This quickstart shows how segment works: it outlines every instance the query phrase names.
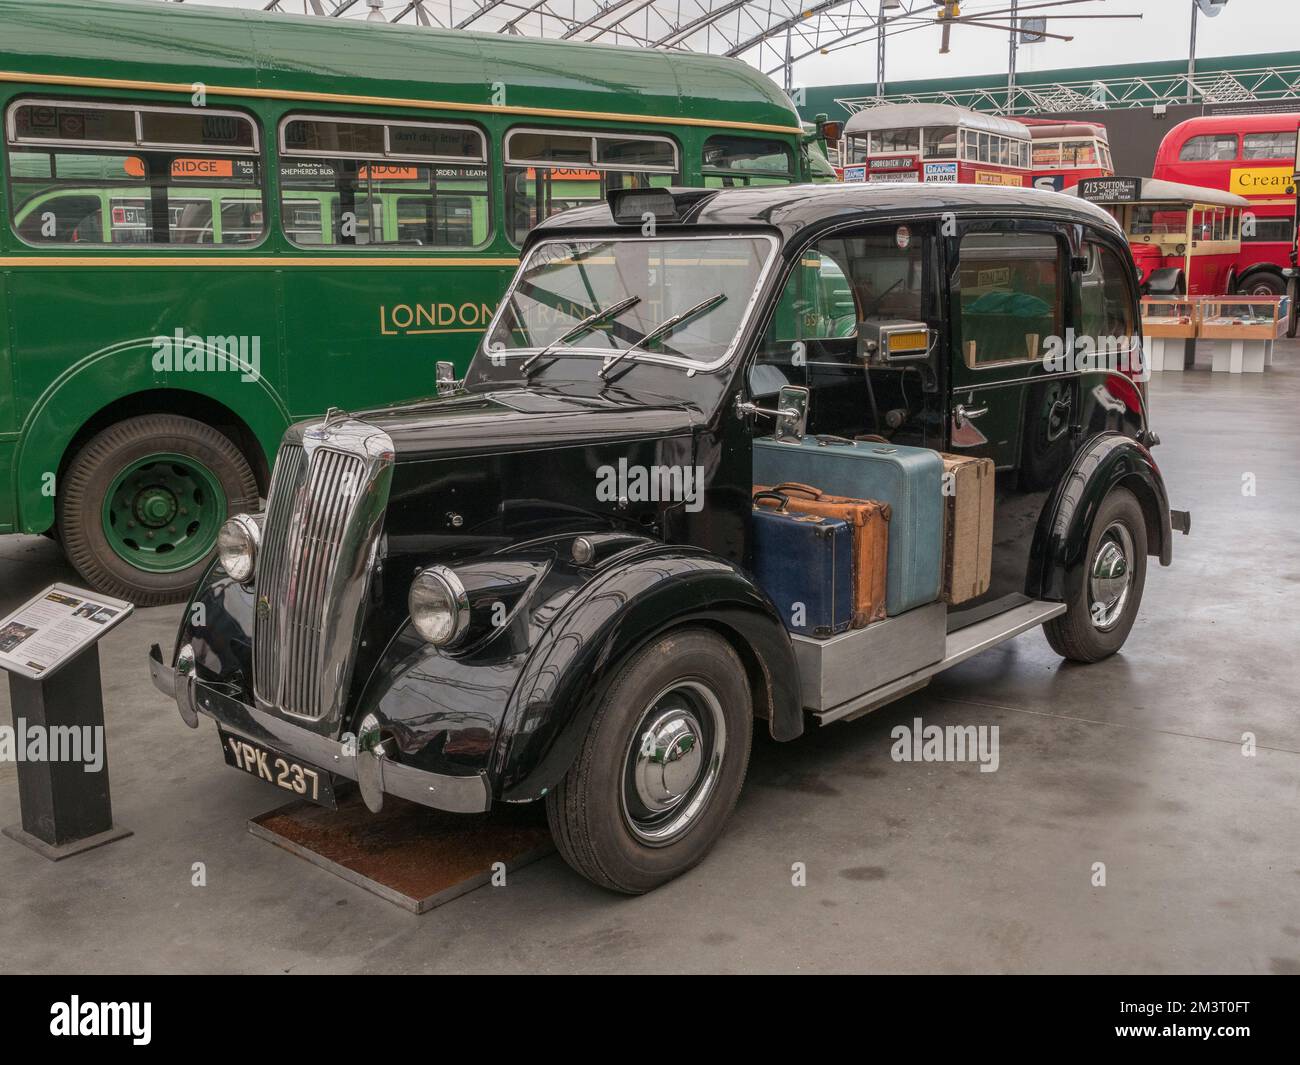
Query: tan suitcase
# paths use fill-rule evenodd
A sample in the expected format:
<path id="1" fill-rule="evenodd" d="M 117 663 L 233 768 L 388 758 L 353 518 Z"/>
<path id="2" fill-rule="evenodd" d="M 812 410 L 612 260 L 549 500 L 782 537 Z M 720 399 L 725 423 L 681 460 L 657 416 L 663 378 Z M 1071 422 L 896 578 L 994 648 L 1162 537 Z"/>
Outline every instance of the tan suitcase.
<path id="1" fill-rule="evenodd" d="M 772 488 L 754 485 L 755 505 L 778 505 L 770 496 L 777 495 L 785 499 L 784 508 L 794 513 L 816 515 L 845 521 L 853 531 L 853 629 L 886 618 L 887 567 L 888 563 L 888 528 L 891 510 L 888 504 L 825 494 L 815 487 L 789 481 Z M 759 493 L 767 493 L 769 498 L 757 499 Z"/>
<path id="2" fill-rule="evenodd" d="M 944 566 L 943 599 L 950 604 L 958 604 L 982 595 L 987 591 L 990 583 L 995 491 L 995 466 L 992 459 L 941 453 L 944 465 L 943 489 L 945 494 Z"/>

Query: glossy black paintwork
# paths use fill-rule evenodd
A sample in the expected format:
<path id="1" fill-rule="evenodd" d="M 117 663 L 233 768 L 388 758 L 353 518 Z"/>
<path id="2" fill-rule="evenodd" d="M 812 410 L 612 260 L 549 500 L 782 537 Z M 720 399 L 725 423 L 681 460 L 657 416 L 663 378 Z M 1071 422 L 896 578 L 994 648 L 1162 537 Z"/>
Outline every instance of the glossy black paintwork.
<path id="1" fill-rule="evenodd" d="M 1166 488 L 1152 454 L 1144 445 L 1113 430 L 1094 437 L 1078 456 L 1070 472 L 1056 484 L 1051 505 L 1043 508 L 1037 527 L 1030 574 L 1031 588 L 1038 598 L 1061 601 L 1074 593 L 1084 573 L 1085 551 L 1095 515 L 1109 490 L 1118 486 L 1131 490 L 1143 507 L 1147 528 L 1148 552 L 1158 557 L 1163 565 L 1169 565 L 1172 558 L 1172 534 Z"/>
<path id="2" fill-rule="evenodd" d="M 984 215 L 1000 218 L 1040 217 L 1085 223 L 1123 235 L 1116 222 L 1104 209 L 1076 198 L 1039 190 L 992 186 L 868 183 L 827 185 L 774 186 L 751 189 L 723 189 L 702 197 L 697 190 L 680 190 L 693 200 L 680 222 L 660 222 L 658 232 L 668 235 L 679 230 L 694 232 L 705 226 L 735 230 L 769 226 L 780 232 L 786 254 L 798 254 L 798 246 L 826 230 L 853 223 L 872 223 L 894 216 L 908 215 L 938 217 L 950 212 L 968 218 Z M 529 244 L 570 232 L 612 228 L 613 221 L 608 204 L 601 203 L 556 214 L 531 231 Z"/>
<path id="3" fill-rule="evenodd" d="M 597 358 L 558 358 L 521 382 L 517 362 L 499 366 L 480 352 L 459 395 L 358 415 L 389 433 L 397 453 L 384 531 L 342 731 L 373 711 L 405 762 L 440 773 L 488 772 L 495 798 L 534 800 L 563 776 L 584 736 L 596 697 L 629 652 L 672 625 L 711 625 L 729 637 L 744 660 L 773 736 L 790 740 L 803 730 L 793 649 L 778 616 L 747 573 L 752 436 L 770 432 L 770 422 L 734 415 L 736 397 L 749 398 L 745 370 L 787 277 L 809 241 L 833 228 L 906 217 L 917 233 L 937 229 L 939 216 L 1044 218 L 1122 248 L 1122 237 L 1107 214 L 1073 198 L 1010 189 L 819 186 L 696 194 L 689 226 L 777 230 L 783 238 L 782 266 L 768 275 L 759 313 L 747 325 L 734 366 L 688 377 L 682 369 L 630 360 L 607 382 L 599 379 Z M 1091 516 L 1108 487 L 1123 482 L 1152 507 L 1151 549 L 1168 561 L 1168 505 L 1158 470 L 1141 442 L 1147 430 L 1143 399 L 1127 380 L 1102 373 L 1030 382 L 1027 401 L 1067 426 L 1068 446 L 1043 449 L 1028 441 L 999 481 L 1008 580 L 1030 595 L 1059 599 L 1077 574 Z M 214 567 L 195 594 L 207 613 L 206 625 L 185 627 L 179 640 L 195 643 L 200 678 L 249 699 L 252 596 Z M 451 652 L 429 647 L 412 631 L 405 596 L 418 569 L 435 562 L 457 567 L 481 612 L 495 596 L 508 606 L 508 623 L 493 629 L 477 617 L 471 640 Z M 696 512 L 678 503 L 599 500 L 593 488 L 600 469 L 621 460 L 636 465 L 696 465 L 704 470 L 705 505 Z M 908 390 L 917 406 L 896 440 L 949 448 L 953 394 L 944 315 L 935 311 L 941 342 L 925 391 Z M 830 351 L 819 373 L 825 400 L 813 406 L 813 432 L 859 428 L 861 365 Z M 534 230 L 529 242 L 610 226 L 607 207 L 592 207 L 559 215 Z M 576 566 L 569 557 L 573 538 L 582 533 L 608 538 L 609 546 L 590 567 Z M 935 240 L 938 269 L 950 271 L 956 247 Z"/>
<path id="4" fill-rule="evenodd" d="M 535 798 L 560 781 L 584 737 L 599 696 L 630 653 L 668 629 L 699 623 L 721 632 L 742 650 L 762 717 L 768 717 L 771 734 L 779 741 L 798 737 L 803 726 L 795 662 L 780 619 L 770 601 L 739 566 L 693 548 L 642 547 L 617 556 L 591 574 L 573 573 L 585 578 L 573 598 L 556 611 L 552 624 L 540 633 L 508 704 L 492 769 L 504 799 L 519 801 Z"/>
<path id="5" fill-rule="evenodd" d="M 624 394 L 582 396 L 576 388 L 562 391 L 547 387 L 519 388 L 516 375 L 509 386 L 422 402 L 414 405 L 364 413 L 365 420 L 388 433 L 402 461 L 492 456 L 497 454 L 562 447 L 579 447 L 669 436 L 688 436 L 701 419 L 698 412 L 678 399 L 656 401 Z"/>

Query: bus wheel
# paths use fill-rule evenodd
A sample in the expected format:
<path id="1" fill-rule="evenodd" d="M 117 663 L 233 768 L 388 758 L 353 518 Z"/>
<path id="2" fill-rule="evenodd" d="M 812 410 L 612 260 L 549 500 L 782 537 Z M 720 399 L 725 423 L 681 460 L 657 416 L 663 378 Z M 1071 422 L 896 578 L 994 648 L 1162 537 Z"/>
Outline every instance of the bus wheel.
<path id="1" fill-rule="evenodd" d="M 1286 286 L 1282 278 L 1270 273 L 1259 273 L 1252 276 L 1238 286 L 1238 293 L 1253 296 L 1280 296 L 1285 294 Z"/>
<path id="2" fill-rule="evenodd" d="M 82 577 L 97 590 L 146 606 L 184 600 L 203 572 L 211 556 L 219 528 L 229 514 L 257 509 L 258 490 L 253 471 L 236 446 L 219 431 L 192 419 L 174 415 L 145 415 L 124 420 L 101 431 L 77 453 L 63 476 L 58 497 L 58 526 L 66 553 Z"/>
<path id="3" fill-rule="evenodd" d="M 698 864 L 719 837 L 737 801 L 747 769 L 753 728 L 752 699 L 743 665 L 731 645 L 710 631 L 686 628 L 667 634 L 635 654 L 625 663 L 597 707 L 585 739 L 568 774 L 546 798 L 548 821 L 559 852 L 574 869 L 599 886 L 629 894 L 643 894 Z"/>
<path id="4" fill-rule="evenodd" d="M 1045 623 L 1044 631 L 1051 648 L 1066 659 L 1084 663 L 1096 662 L 1118 651 L 1126 640 L 1136 616 L 1144 588 L 1147 553 L 1146 526 L 1142 508 L 1135 496 L 1125 488 L 1115 488 L 1105 497 L 1093 521 L 1084 558 L 1076 573 L 1067 575 L 1067 612 Z"/>

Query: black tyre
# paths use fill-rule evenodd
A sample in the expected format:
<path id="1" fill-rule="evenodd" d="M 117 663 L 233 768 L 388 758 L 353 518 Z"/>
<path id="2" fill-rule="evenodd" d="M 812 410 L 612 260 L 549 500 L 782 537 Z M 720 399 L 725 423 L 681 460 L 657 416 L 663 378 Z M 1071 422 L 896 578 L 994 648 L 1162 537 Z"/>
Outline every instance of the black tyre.
<path id="1" fill-rule="evenodd" d="M 217 429 L 187 417 L 159 414 L 134 417 L 107 427 L 89 440 L 72 459 L 58 484 L 57 507 L 58 531 L 68 558 L 83 578 L 96 590 L 146 606 L 184 600 L 210 561 L 220 524 L 231 514 L 257 509 L 258 487 L 251 467 L 235 444 Z"/>
<path id="2" fill-rule="evenodd" d="M 1130 491 L 1117 487 L 1105 498 L 1093 522 L 1084 559 L 1076 571 L 1067 577 L 1067 612 L 1045 624 L 1044 630 L 1050 646 L 1064 658 L 1081 663 L 1096 662 L 1117 652 L 1126 641 L 1140 605 L 1145 579 L 1147 552 L 1146 524 L 1140 504 Z"/>
<path id="3" fill-rule="evenodd" d="M 1245 280 L 1238 283 L 1237 290 L 1239 294 L 1255 296 L 1283 296 L 1286 292 L 1286 282 L 1280 276 L 1267 272 L 1261 272 L 1252 275 Z"/>
<path id="4" fill-rule="evenodd" d="M 630 894 L 644 893 L 690 869 L 704 857 L 721 834 L 740 794 L 749 760 L 753 722 L 752 698 L 744 668 L 734 649 L 722 638 L 703 629 L 683 629 L 663 636 L 629 658 L 601 700 L 575 762 L 559 786 L 546 799 L 548 821 L 559 852 L 576 871 L 602 887 Z"/>

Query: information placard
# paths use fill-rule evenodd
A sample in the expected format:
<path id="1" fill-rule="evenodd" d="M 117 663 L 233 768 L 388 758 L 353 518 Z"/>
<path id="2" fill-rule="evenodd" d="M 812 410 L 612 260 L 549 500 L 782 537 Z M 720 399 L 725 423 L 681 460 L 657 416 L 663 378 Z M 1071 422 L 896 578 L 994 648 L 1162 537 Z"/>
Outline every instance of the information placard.
<path id="1" fill-rule="evenodd" d="M 45 679 L 131 614 L 134 608 L 131 603 L 56 582 L 0 621 L 0 668 L 31 679 Z"/>

